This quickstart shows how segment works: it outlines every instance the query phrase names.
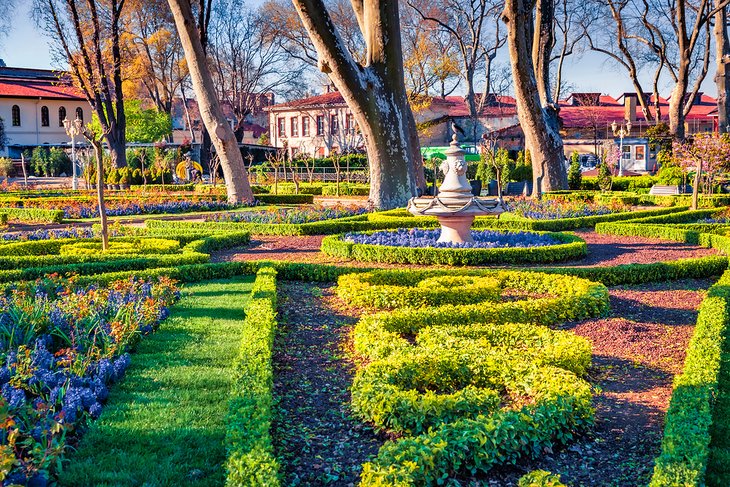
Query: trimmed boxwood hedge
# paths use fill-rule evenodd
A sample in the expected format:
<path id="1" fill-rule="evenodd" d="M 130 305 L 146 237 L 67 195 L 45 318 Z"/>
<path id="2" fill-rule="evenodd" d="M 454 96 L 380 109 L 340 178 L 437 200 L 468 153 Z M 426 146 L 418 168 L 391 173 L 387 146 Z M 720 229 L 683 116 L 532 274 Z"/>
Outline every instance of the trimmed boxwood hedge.
<path id="1" fill-rule="evenodd" d="M 274 487 L 280 485 L 278 477 L 278 463 L 274 454 L 270 432 L 272 416 L 272 390 L 273 386 L 272 351 L 277 325 L 277 309 L 276 271 L 270 267 L 262 267 L 257 273 L 250 300 L 245 309 L 246 316 L 241 329 L 242 339 L 237 357 L 234 363 L 235 373 L 227 418 L 226 446 L 228 452 L 226 486 L 258 485 Z"/>
<path id="2" fill-rule="evenodd" d="M 694 333 L 689 345 L 682 374 L 675 377 L 673 392 L 666 418 L 660 456 L 656 460 L 650 487 L 697 486 L 705 485 L 705 477 L 712 474 L 707 471 L 710 455 L 711 433 L 713 429 L 713 413 L 718 394 L 718 385 L 722 364 L 727 364 L 727 355 L 730 351 L 724 348 L 730 329 L 730 272 L 726 272 L 717 284 L 711 287 L 701 305 Z M 727 417 L 722 417 L 720 421 L 726 425 Z"/>
<path id="3" fill-rule="evenodd" d="M 6 207 L 4 208 L 0 208 L 0 212 L 6 215 L 9 220 L 27 223 L 62 223 L 64 218 L 64 214 L 63 210 L 51 210 L 35 208 L 12 208 Z"/>
<path id="4" fill-rule="evenodd" d="M 608 292 L 604 286 L 578 278 L 527 272 L 502 271 L 489 274 L 501 289 L 516 289 L 550 297 L 528 298 L 518 301 L 494 302 L 490 292 L 481 303 L 473 303 L 474 296 L 468 295 L 465 302 L 436 307 L 407 307 L 362 317 L 354 332 L 355 350 L 369 361 L 357 372 L 352 389 L 353 408 L 360 417 L 374 423 L 378 428 L 409 435 L 385 444 L 374 461 L 364 464 L 361 485 L 436 485 L 439 480 L 458 472 L 486 472 L 496 465 L 512 463 L 520 458 L 538 456 L 542 450 L 568 441 L 593 422 L 590 385 L 580 378 L 590 365 L 591 349 L 588 341 L 569 332 L 553 331 L 531 323 L 552 324 L 572 318 L 601 315 L 608 310 Z M 364 288 L 371 288 L 369 305 L 379 304 L 385 288 L 390 295 L 427 283 L 423 287 L 437 287 L 442 295 L 458 295 L 466 287 L 483 284 L 478 280 L 469 280 L 469 275 L 407 270 L 384 270 L 340 277 L 337 294 L 352 304 L 362 304 Z"/>
<path id="5" fill-rule="evenodd" d="M 544 263 L 578 259 L 587 255 L 587 246 L 584 240 L 574 235 L 558 233 L 534 232 L 543 235 L 547 235 L 561 243 L 554 245 L 531 247 L 489 248 L 429 248 L 376 245 L 347 242 L 344 234 L 326 237 L 322 242 L 321 249 L 324 254 L 336 257 L 368 262 L 434 265 L 480 265 L 493 263 L 502 264 L 527 263 Z"/>

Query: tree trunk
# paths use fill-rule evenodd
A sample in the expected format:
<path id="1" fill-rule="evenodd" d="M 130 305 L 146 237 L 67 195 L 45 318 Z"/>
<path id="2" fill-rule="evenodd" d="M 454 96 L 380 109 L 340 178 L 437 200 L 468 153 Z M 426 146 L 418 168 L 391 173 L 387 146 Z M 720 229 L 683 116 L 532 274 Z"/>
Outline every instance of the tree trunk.
<path id="1" fill-rule="evenodd" d="M 96 176 L 98 208 L 101 228 L 102 248 L 103 251 L 107 251 L 109 247 L 109 243 L 108 226 L 104 195 L 104 182 L 103 151 L 101 141 L 97 140 L 92 142 L 96 160 Z"/>
<path id="2" fill-rule="evenodd" d="M 727 66 L 730 61 L 730 41 L 728 38 L 727 25 L 727 8 L 721 8 L 715 15 L 714 35 L 716 51 L 715 58 L 717 68 L 715 78 L 717 89 L 718 119 L 718 131 L 720 134 L 730 132 L 728 129 L 730 110 L 730 68 Z"/>
<path id="3" fill-rule="evenodd" d="M 541 75 L 542 89 L 538 85 L 532 54 L 532 42 L 534 31 L 532 4 L 527 0 L 506 0 L 503 19 L 508 28 L 507 43 L 510 55 L 519 121 L 525 135 L 525 144 L 531 153 L 533 172 L 533 194 L 539 196 L 542 192 L 567 189 L 567 176 L 564 163 L 563 146 L 557 124 L 557 113 L 552 106 L 543 108 L 540 97 L 540 89 L 546 93 L 545 97 L 549 100 L 549 86 L 545 83 L 546 77 Z M 547 72 L 547 67 L 542 65 L 543 73 Z"/>
<path id="4" fill-rule="evenodd" d="M 194 90 L 199 104 L 201 116 L 216 149 L 224 173 L 229 203 L 254 202 L 254 197 L 248 179 L 243 159 L 234 134 L 221 109 L 211 75 L 208 68 L 206 56 L 203 49 L 189 0 L 168 0 L 185 54 Z"/>
<path id="5" fill-rule="evenodd" d="M 418 148 L 415 122 L 408 101 L 404 80 L 398 5 L 398 0 L 353 0 L 353 7 L 367 46 L 364 67 L 358 64 L 342 44 L 323 0 L 292 0 L 318 54 L 320 70 L 327 74 L 343 96 L 362 131 L 370 165 L 371 175 L 370 198 L 375 207 L 382 209 L 401 207 L 417 192 L 417 185 L 425 187 L 425 179 L 422 175 L 422 162 Z"/>
<path id="6" fill-rule="evenodd" d="M 702 173 L 702 160 L 698 159 L 696 167 L 696 173 L 694 179 L 693 192 L 691 210 L 697 210 L 698 208 L 699 186 Z"/>

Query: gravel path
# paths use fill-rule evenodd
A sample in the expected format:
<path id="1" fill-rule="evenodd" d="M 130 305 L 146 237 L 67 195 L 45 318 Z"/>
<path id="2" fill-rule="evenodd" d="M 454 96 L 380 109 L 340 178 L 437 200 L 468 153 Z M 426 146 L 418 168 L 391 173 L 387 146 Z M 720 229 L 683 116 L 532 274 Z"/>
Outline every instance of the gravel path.
<path id="1" fill-rule="evenodd" d="M 353 418 L 350 411 L 350 388 L 355 369 L 348 352 L 350 331 L 356 319 L 354 311 L 344 307 L 334 295 L 332 287 L 321 287 L 307 283 L 285 282 L 280 284 L 280 327 L 274 348 L 274 393 L 277 406 L 272 427 L 275 449 L 282 466 L 283 486 L 355 485 L 359 477 L 361 465 L 376 454 L 384 439 L 377 436 L 370 427 Z"/>
<path id="2" fill-rule="evenodd" d="M 560 266 L 610 266 L 633 263 L 649 263 L 676 260 L 681 258 L 700 257 L 718 253 L 713 249 L 654 239 L 601 235 L 591 231 L 575 232 L 588 243 L 588 257 L 579 261 L 554 264 Z M 253 236 L 251 244 L 248 248 L 237 248 L 219 252 L 213 254 L 213 261 L 243 261 L 264 259 L 337 264 L 345 263 L 349 265 L 370 267 L 379 265 L 375 263 L 360 263 L 353 261 L 346 261 L 324 255 L 319 250 L 323 236 Z"/>
<path id="3" fill-rule="evenodd" d="M 593 364 L 588 378 L 597 388 L 594 404 L 596 408 L 596 425 L 589 436 L 572 444 L 566 449 L 545 455 L 537 461 L 520 469 L 501 471 L 489 485 L 514 486 L 520 474 L 531 468 L 542 468 L 562 475 L 563 481 L 574 487 L 615 487 L 647 485 L 653 470 L 653 462 L 659 452 L 665 414 L 671 397 L 673 377 L 682 370 L 688 342 L 692 335 L 699 305 L 707 289 L 714 283 L 710 280 L 683 280 L 610 289 L 612 312 L 610 316 L 567 325 L 563 327 L 589 339 L 593 344 Z"/>

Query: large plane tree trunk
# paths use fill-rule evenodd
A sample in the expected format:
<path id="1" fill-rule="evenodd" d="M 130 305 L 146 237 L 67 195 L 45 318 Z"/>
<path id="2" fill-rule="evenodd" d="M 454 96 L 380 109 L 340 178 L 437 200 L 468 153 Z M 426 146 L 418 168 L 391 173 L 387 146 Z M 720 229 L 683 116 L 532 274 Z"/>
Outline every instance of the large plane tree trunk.
<path id="1" fill-rule="evenodd" d="M 250 187 L 244 162 L 235 136 L 221 109 L 198 31 L 190 0 L 168 0 L 184 51 L 192 83 L 200 109 L 201 117 L 215 147 L 224 175 L 229 203 L 253 202 L 254 198 Z"/>
<path id="2" fill-rule="evenodd" d="M 418 189 L 426 189 L 414 118 L 409 105 L 404 82 L 398 0 L 352 0 L 353 9 L 367 46 L 364 66 L 357 63 L 344 46 L 330 17 L 324 0 L 292 0 L 318 54 L 320 70 L 328 75 L 342 95 L 361 129 L 368 154 L 371 181 L 370 198 L 376 208 L 387 209 L 404 206 L 410 197 L 417 194 Z"/>
<path id="3" fill-rule="evenodd" d="M 533 177 L 533 194 L 537 196 L 548 191 L 567 189 L 567 177 L 564 159 L 562 140 L 560 136 L 557 111 L 551 102 L 548 81 L 549 50 L 547 45 L 549 32 L 545 31 L 547 22 L 552 22 L 550 15 L 550 6 L 544 4 L 552 0 L 538 0 L 540 12 L 539 18 L 540 30 L 536 34 L 533 13 L 534 3 L 529 0 L 506 0 L 502 18 L 508 28 L 507 43 L 511 62 L 519 121 L 525 135 L 525 144 L 532 157 Z M 535 47 L 535 60 L 533 58 L 533 41 L 538 43 Z M 536 72 L 535 61 L 538 62 L 539 73 Z"/>
<path id="4" fill-rule="evenodd" d="M 718 118 L 718 129 L 719 133 L 726 133 L 730 132 L 728 128 L 730 112 L 730 40 L 728 39 L 727 22 L 727 8 L 723 7 L 716 12 L 714 25 L 716 73 L 715 78 L 717 90 Z"/>

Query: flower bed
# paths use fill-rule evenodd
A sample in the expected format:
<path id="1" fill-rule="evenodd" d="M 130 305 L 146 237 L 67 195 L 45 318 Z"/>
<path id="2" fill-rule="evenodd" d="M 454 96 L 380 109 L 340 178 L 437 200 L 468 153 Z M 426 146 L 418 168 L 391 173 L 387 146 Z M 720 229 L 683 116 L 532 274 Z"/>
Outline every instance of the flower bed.
<path id="1" fill-rule="evenodd" d="M 5 233 L 0 236 L 0 240 L 7 241 L 29 241 L 72 238 L 76 239 L 87 238 L 92 238 L 95 236 L 94 231 L 90 228 L 67 227 L 63 229 L 41 229 L 33 231 L 10 233 Z"/>
<path id="2" fill-rule="evenodd" d="M 414 229 L 398 229 L 394 231 L 383 231 L 371 233 L 349 233 L 344 236 L 345 241 L 359 244 L 392 246 L 399 247 L 456 248 L 516 248 L 539 247 L 550 245 L 556 245 L 563 242 L 557 240 L 550 235 L 531 232 L 511 232 L 488 230 L 478 230 L 472 231 L 473 242 L 454 243 L 437 241 L 441 234 L 441 230 L 435 229 Z"/>
<path id="3" fill-rule="evenodd" d="M 557 233 L 520 232 L 515 233 L 490 231 L 472 233 L 480 238 L 481 244 L 458 247 L 437 246 L 436 241 L 439 230 L 406 230 L 400 229 L 392 232 L 383 232 L 339 235 L 327 237 L 323 240 L 321 249 L 323 253 L 331 256 L 369 262 L 420 264 L 469 265 L 520 263 L 543 263 L 577 259 L 587 255 L 587 245 L 582 239 L 573 235 Z M 425 243 L 430 246 L 412 247 L 407 245 Z M 387 244 L 371 243 L 364 242 L 384 242 Z"/>
<path id="4" fill-rule="evenodd" d="M 474 294 L 467 293 L 465 301 L 438 307 L 428 306 L 397 308 L 403 302 L 387 300 L 398 309 L 364 316 L 356 326 L 354 336 L 356 352 L 368 360 L 356 374 L 352 392 L 353 409 L 363 419 L 402 437 L 385 443 L 375 460 L 364 465 L 361 485 L 435 485 L 439 480 L 457 473 L 484 473 L 496 466 L 539 455 L 541 451 L 569 441 L 593 422 L 590 385 L 580 378 L 590 365 L 591 349 L 589 342 L 568 332 L 551 330 L 537 325 L 601 315 L 608 310 L 608 294 L 605 286 L 576 278 L 535 273 L 497 272 L 485 275 L 492 287 L 526 293 L 522 300 L 495 302 L 493 293 L 486 294 L 484 300 L 474 303 Z M 471 287 L 470 276 L 434 271 L 374 271 L 369 273 L 344 275 L 338 281 L 338 295 L 352 305 L 379 306 L 385 297 L 407 294 L 423 282 L 428 289 L 441 281 L 438 293 L 453 300 Z"/>
<path id="5" fill-rule="evenodd" d="M 581 218 L 590 216 L 603 215 L 629 211 L 630 207 L 616 200 L 612 200 L 607 204 L 596 204 L 584 201 L 569 200 L 547 199 L 537 200 L 525 198 L 517 198 L 507 202 L 507 207 L 510 212 L 520 217 L 538 220 L 549 220 L 569 218 Z"/>
<path id="6" fill-rule="evenodd" d="M 131 280 L 114 282 L 107 289 L 95 286 L 79 287 L 68 281 L 51 280 L 19 285 L 1 298 L 0 329 L 0 388 L 0 419 L 6 427 L 0 432 L 2 457 L 0 471 L 6 482 L 24 484 L 28 481 L 44 484 L 52 471 L 56 469 L 65 451 L 67 438 L 75 433 L 87 418 L 99 417 L 110 384 L 121 379 L 130 361 L 129 351 L 140 337 L 153 331 L 157 323 L 167 315 L 167 307 L 178 296 L 174 281 L 161 277 L 156 282 Z"/>
<path id="7" fill-rule="evenodd" d="M 355 206 L 350 206 L 338 205 L 333 207 L 317 206 L 310 208 L 287 208 L 259 211 L 253 211 L 237 213 L 216 214 L 207 216 L 205 222 L 237 222 L 263 224 L 300 224 L 354 216 L 364 214 L 368 212 L 366 208 Z"/>

